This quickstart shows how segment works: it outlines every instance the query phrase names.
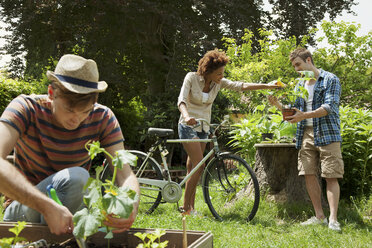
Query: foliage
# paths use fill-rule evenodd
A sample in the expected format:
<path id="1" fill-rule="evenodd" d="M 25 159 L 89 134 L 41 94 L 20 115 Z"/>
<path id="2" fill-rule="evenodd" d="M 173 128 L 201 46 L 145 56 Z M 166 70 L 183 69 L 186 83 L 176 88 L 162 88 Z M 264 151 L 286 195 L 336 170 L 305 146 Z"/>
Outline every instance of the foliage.
<path id="1" fill-rule="evenodd" d="M 0 247 L 7 248 L 14 247 L 11 245 L 14 245 L 22 241 L 26 241 L 26 239 L 22 237 L 19 236 L 21 232 L 25 227 L 25 226 L 27 223 L 23 221 L 18 221 L 17 224 L 13 225 L 15 226 L 11 228 L 9 228 L 9 231 L 13 233 L 16 236 L 8 238 L 4 237 L 0 239 Z"/>
<path id="2" fill-rule="evenodd" d="M 45 93 L 46 91 L 46 86 L 42 83 L 36 81 L 28 82 L 21 80 L 16 80 L 8 78 L 6 74 L 0 74 L 0 113 L 2 113 L 5 109 L 8 104 L 16 97 L 21 94 L 36 94 Z"/>
<path id="3" fill-rule="evenodd" d="M 342 13 L 344 10 L 351 13 L 351 7 L 357 4 L 355 0 L 329 0 L 293 1 L 269 0 L 269 4 L 273 4 L 269 21 L 271 24 L 270 28 L 274 30 L 276 36 L 285 39 L 295 36 L 295 37 L 300 38 L 308 33 L 310 29 L 316 28 L 317 24 L 325 18 L 326 14 L 328 14 L 331 21 L 335 19 L 337 15 Z"/>
<path id="4" fill-rule="evenodd" d="M 137 248 L 163 248 L 167 247 L 169 241 L 167 240 L 163 242 L 160 242 L 160 238 L 166 233 L 165 231 L 160 229 L 156 229 L 155 232 L 151 233 L 142 233 L 138 232 L 134 234 L 137 237 L 142 240 L 143 243 L 138 245 Z"/>
<path id="5" fill-rule="evenodd" d="M 329 47 L 316 49 L 312 53 L 315 66 L 333 73 L 339 77 L 342 86 L 341 105 L 349 105 L 353 107 L 370 107 L 370 98 L 372 86 L 372 67 L 371 63 L 372 53 L 372 31 L 368 35 L 360 36 L 356 34 L 360 27 L 353 24 L 342 22 L 338 23 L 330 22 L 323 22 L 322 27 L 324 35 L 317 40 L 317 44 L 321 44 L 324 40 L 328 41 Z M 303 36 L 301 40 L 297 40 L 294 36 L 286 39 L 274 39 L 272 31 L 268 31 L 261 29 L 259 41 L 260 47 L 259 51 L 253 52 L 252 42 L 254 34 L 248 30 L 242 38 L 243 43 L 239 44 L 235 39 L 229 38 L 224 38 L 227 53 L 232 62 L 226 66 L 226 72 L 229 79 L 238 80 L 249 82 L 261 82 L 265 83 L 279 79 L 283 82 L 293 82 L 298 76 L 288 58 L 290 52 L 298 46 L 304 47 L 308 46 L 309 36 Z M 238 109 L 243 113 L 250 112 L 254 110 L 257 105 L 261 104 L 264 91 L 257 92 L 245 92 L 243 99 L 240 94 L 235 92 L 223 93 L 227 95 L 234 109 Z M 247 102 L 251 103 L 247 108 Z M 312 30 L 310 34 L 316 31 Z"/>
<path id="6" fill-rule="evenodd" d="M 372 192 L 372 115 L 372 111 L 370 110 L 352 108 L 348 106 L 340 107 L 341 130 L 342 140 L 342 154 L 344 162 L 345 170 L 344 178 L 340 182 L 342 195 L 347 198 L 351 196 L 357 197 L 370 196 Z"/>
<path id="7" fill-rule="evenodd" d="M 297 16 L 292 14 L 294 10 L 278 3 L 273 3 L 277 8 L 272 14 L 286 17 L 279 20 L 272 26 L 267 12 L 263 10 L 264 0 L 250 1 L 241 0 L 229 1 L 214 0 L 198 1 L 170 0 L 149 1 L 145 0 L 131 1 L 71 1 L 67 0 L 26 2 L 22 0 L 0 0 L 2 20 L 7 24 L 6 30 L 11 32 L 3 38 L 7 39 L 3 50 L 12 57 L 9 67 L 11 75 L 31 79 L 40 79 L 45 73 L 45 68 L 54 68 L 57 61 L 63 54 L 72 53 L 93 59 L 97 62 L 101 78 L 109 83 L 109 89 L 99 97 L 101 103 L 119 111 L 121 125 L 126 128 L 127 143 L 132 147 L 136 144 L 134 139 L 138 127 L 137 123 L 142 121 L 141 116 L 130 103 L 134 98 L 146 106 L 143 122 L 151 124 L 154 116 L 151 107 L 175 104 L 185 74 L 189 71 L 195 71 L 197 62 L 206 51 L 223 46 L 222 36 L 234 37 L 236 44 L 241 44 L 245 29 L 251 30 L 251 53 L 260 50 L 262 46 L 259 42 L 261 35 L 260 27 L 268 29 L 274 27 L 283 30 L 282 26 L 290 26 L 298 21 Z M 333 17 L 344 9 L 348 10 L 352 1 L 334 0 L 329 4 L 319 3 L 322 9 L 308 7 L 307 3 L 301 3 L 300 6 L 306 6 L 306 15 L 317 18 L 301 18 L 304 28 L 288 33 L 295 45 L 302 39 L 293 39 L 292 35 L 300 36 L 308 33 L 308 28 L 317 23 L 327 12 Z M 172 123 L 176 121 L 179 115 L 177 111 L 166 112 L 161 119 L 166 118 Z M 158 96 L 164 93 L 168 95 L 167 101 L 155 97 L 149 98 L 145 95 Z M 129 120 L 121 116 L 129 113 L 134 118 Z M 274 68 L 281 68 L 284 64 L 278 63 Z M 148 126 L 143 126 L 140 131 L 147 130 Z M 298 5 L 297 0 L 288 1 Z M 159 122 L 159 127 L 167 123 Z M 166 125 L 170 128 L 174 125 Z"/>
<path id="8" fill-rule="evenodd" d="M 263 117 L 261 113 L 258 111 L 252 114 L 248 114 L 245 118 L 240 120 L 240 122 L 233 124 L 233 129 L 229 132 L 230 138 L 229 144 L 233 147 L 238 148 L 240 155 L 253 167 L 255 160 L 255 155 L 256 151 L 254 147 L 255 143 L 261 143 L 261 134 L 264 132 L 269 132 L 274 134 L 273 139 L 265 142 L 274 143 L 292 143 L 294 138 L 296 129 L 294 125 L 287 122 L 282 121 L 282 116 L 279 114 L 275 114 L 271 113 Z M 262 124 L 263 120 L 269 124 Z"/>
<path id="9" fill-rule="evenodd" d="M 90 178 L 83 189 L 89 191 L 84 197 L 84 203 L 87 207 L 75 213 L 73 219 L 75 227 L 73 232 L 76 237 L 84 238 L 98 232 L 99 227 L 104 226 L 103 222 L 107 217 L 108 215 L 119 218 L 128 218 L 132 212 L 134 203 L 138 200 L 138 195 L 132 190 L 126 187 L 126 188 L 119 187 L 115 185 L 116 174 L 118 169 L 122 169 L 125 164 L 135 165 L 136 163 L 137 157 L 124 150 L 117 151 L 114 157 L 103 148 L 100 148 L 100 142 L 96 141 L 86 145 L 86 148 L 89 152 L 91 159 L 92 159 L 100 153 L 104 153 L 112 159 L 112 164 L 114 168 L 113 176 L 111 180 L 107 180 L 103 182 L 99 180 L 100 173 L 103 171 L 103 167 L 96 167 L 96 178 Z M 99 229 L 108 232 L 105 237 L 107 239 L 111 239 L 113 235 L 111 228 L 106 225 L 104 229 Z M 102 186 L 104 189 L 104 195 L 102 195 Z"/>
<path id="10" fill-rule="evenodd" d="M 276 40 L 272 39 L 272 31 L 268 31 L 261 29 L 260 32 L 260 36 L 263 37 L 259 42 L 261 49 L 254 53 L 252 50 L 252 45 L 253 33 L 248 30 L 242 38 L 243 42 L 240 46 L 235 39 L 225 38 L 226 53 L 231 58 L 231 63 L 226 66 L 226 73 L 231 80 L 235 80 L 255 83 L 260 82 L 266 83 L 281 78 L 281 81 L 288 82 L 297 77 L 296 72 L 294 71 L 288 58 L 289 53 L 296 48 L 296 39 L 292 38 L 285 40 Z M 244 113 L 253 111 L 257 105 L 262 103 L 263 94 L 262 93 L 267 91 L 248 91 L 243 93 L 245 97 L 241 98 L 241 93 L 234 92 L 230 92 L 228 96 L 233 107 L 240 110 Z M 299 44 L 303 45 L 306 44 L 308 38 L 306 35 Z M 247 101 L 251 104 L 247 108 Z"/>
<path id="11" fill-rule="evenodd" d="M 357 33 L 360 28 L 360 24 L 354 24 L 341 21 L 340 23 L 328 22 L 323 22 L 321 27 L 325 35 L 318 39 L 318 45 L 325 42 L 329 45 L 317 49 L 313 54 L 314 64 L 323 69 L 331 72 L 338 76 L 342 87 L 341 104 L 359 108 L 362 107 L 371 108 L 372 82 L 372 31 L 366 35 L 358 36 Z"/>

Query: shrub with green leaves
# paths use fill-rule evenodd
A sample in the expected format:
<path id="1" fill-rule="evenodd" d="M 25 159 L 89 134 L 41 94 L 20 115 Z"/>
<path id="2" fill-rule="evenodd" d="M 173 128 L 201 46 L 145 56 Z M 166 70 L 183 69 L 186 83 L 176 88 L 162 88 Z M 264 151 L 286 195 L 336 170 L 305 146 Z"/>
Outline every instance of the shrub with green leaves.
<path id="1" fill-rule="evenodd" d="M 344 178 L 340 182 L 342 196 L 348 198 L 351 196 L 363 197 L 364 196 L 370 197 L 372 190 L 372 111 L 360 108 L 352 108 L 348 106 L 340 107 L 341 130 L 342 140 L 342 152 L 345 168 Z"/>
<path id="2" fill-rule="evenodd" d="M 46 92 L 46 87 L 44 83 L 35 81 L 29 82 L 21 80 L 17 80 L 11 79 L 6 77 L 6 75 L 0 73 L 0 115 L 4 111 L 7 106 L 13 99 L 19 95 L 24 94 L 41 94 Z"/>

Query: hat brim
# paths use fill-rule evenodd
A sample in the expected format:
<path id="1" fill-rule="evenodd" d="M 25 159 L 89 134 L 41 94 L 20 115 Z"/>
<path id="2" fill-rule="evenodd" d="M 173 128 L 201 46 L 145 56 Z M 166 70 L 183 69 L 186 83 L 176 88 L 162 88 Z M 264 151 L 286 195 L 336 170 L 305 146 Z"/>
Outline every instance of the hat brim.
<path id="1" fill-rule="evenodd" d="M 47 71 L 46 76 L 47 74 L 47 78 L 51 81 L 57 82 L 58 83 L 68 90 L 75 93 L 82 94 L 87 94 L 97 92 L 104 92 L 107 88 L 107 84 L 105 81 L 101 81 L 97 82 L 97 87 L 95 88 L 91 88 L 78 85 L 68 82 L 60 80 L 52 71 Z"/>

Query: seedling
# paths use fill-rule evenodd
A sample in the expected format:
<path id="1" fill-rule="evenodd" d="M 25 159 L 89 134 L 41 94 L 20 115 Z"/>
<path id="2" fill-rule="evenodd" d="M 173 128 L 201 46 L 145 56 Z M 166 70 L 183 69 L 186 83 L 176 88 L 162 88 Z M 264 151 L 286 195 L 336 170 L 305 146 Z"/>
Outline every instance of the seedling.
<path id="1" fill-rule="evenodd" d="M 96 141 L 91 143 L 87 143 L 86 147 L 92 160 L 96 156 L 102 152 L 112 159 L 112 164 L 114 168 L 113 176 L 111 180 L 107 180 L 103 183 L 99 178 L 103 169 L 102 165 L 96 168 L 96 178 L 90 178 L 84 188 L 85 191 L 88 191 L 83 200 L 86 206 L 87 207 L 75 213 L 73 219 L 75 228 L 73 232 L 76 237 L 86 239 L 86 237 L 90 236 L 99 231 L 103 231 L 107 233 L 105 237 L 108 241 L 109 246 L 109 241 L 113 236 L 112 229 L 109 227 L 104 225 L 102 221 L 106 220 L 108 215 L 114 217 L 127 219 L 133 211 L 133 205 L 138 199 L 136 192 L 126 187 L 126 188 L 119 187 L 114 184 L 118 169 L 122 169 L 124 164 L 135 166 L 137 158 L 136 156 L 125 150 L 117 151 L 114 157 L 103 148 L 100 148 L 100 142 Z M 104 189 L 102 193 L 102 188 Z"/>
<path id="2" fill-rule="evenodd" d="M 8 230 L 13 233 L 16 236 L 14 237 L 6 238 L 1 238 L 0 241 L 0 247 L 5 248 L 9 248 L 16 244 L 20 242 L 26 241 L 26 239 L 24 238 L 19 236 L 19 235 L 24 228 L 25 228 L 26 222 L 22 221 L 18 221 L 16 225 Z"/>
<path id="3" fill-rule="evenodd" d="M 163 248 L 167 247 L 169 241 L 167 240 L 163 242 L 160 242 L 160 238 L 164 235 L 165 235 L 165 231 L 164 230 L 156 229 L 154 233 L 142 233 L 138 232 L 134 234 L 137 237 L 142 240 L 143 243 L 140 244 L 136 247 L 139 248 Z"/>

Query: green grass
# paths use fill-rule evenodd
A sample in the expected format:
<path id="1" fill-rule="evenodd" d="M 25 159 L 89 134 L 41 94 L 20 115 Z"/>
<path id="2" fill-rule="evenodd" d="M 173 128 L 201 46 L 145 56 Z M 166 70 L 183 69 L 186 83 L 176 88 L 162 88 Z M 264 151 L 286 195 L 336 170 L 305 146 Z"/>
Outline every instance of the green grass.
<path id="1" fill-rule="evenodd" d="M 213 235 L 214 247 L 238 247 L 344 247 L 372 247 L 372 222 L 371 218 L 372 204 L 372 200 L 361 202 L 357 204 L 348 204 L 342 201 L 339 210 L 339 221 L 342 226 L 342 232 L 338 233 L 330 230 L 325 226 L 315 226 L 301 227 L 300 223 L 313 215 L 312 208 L 308 205 L 284 205 L 266 201 L 261 201 L 258 212 L 254 219 L 248 223 L 243 220 L 232 220 L 221 222 L 216 221 L 210 213 L 207 206 L 203 200 L 201 189 L 198 188 L 196 205 L 196 209 L 205 217 L 187 217 L 187 230 L 211 231 Z M 182 229 L 182 218 L 180 214 L 177 210 L 177 204 L 162 204 L 150 215 L 139 213 L 133 227 L 142 228 Z"/>
<path id="2" fill-rule="evenodd" d="M 360 201 L 356 203 L 347 203 L 341 201 L 339 209 L 339 221 L 342 226 L 342 232 L 338 233 L 330 230 L 324 226 L 314 226 L 304 227 L 300 226 L 300 222 L 305 220 L 313 214 L 312 208 L 308 205 L 284 205 L 261 200 L 260 206 L 256 216 L 252 221 L 247 223 L 243 220 L 231 220 L 222 222 L 216 221 L 210 213 L 208 208 L 203 199 L 201 188 L 198 186 L 196 205 L 196 209 L 205 217 L 187 217 L 187 230 L 211 231 L 213 235 L 214 248 L 271 247 L 332 247 L 359 248 L 372 247 L 372 198 L 368 201 Z M 177 210 L 177 204 L 162 204 L 150 215 L 139 213 L 133 227 L 141 228 L 182 229 L 182 218 L 180 214 Z"/>

